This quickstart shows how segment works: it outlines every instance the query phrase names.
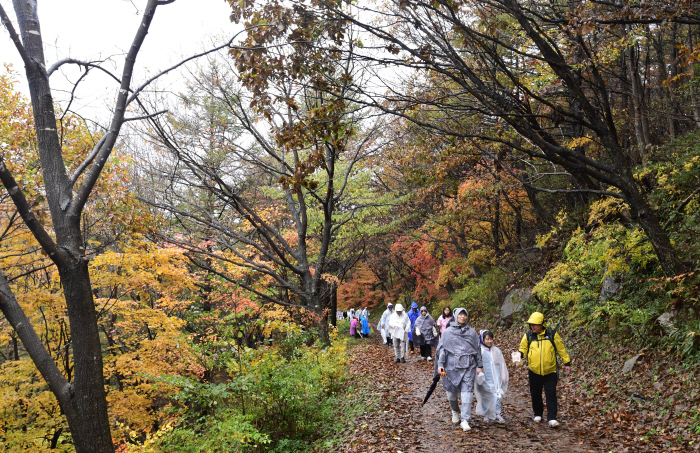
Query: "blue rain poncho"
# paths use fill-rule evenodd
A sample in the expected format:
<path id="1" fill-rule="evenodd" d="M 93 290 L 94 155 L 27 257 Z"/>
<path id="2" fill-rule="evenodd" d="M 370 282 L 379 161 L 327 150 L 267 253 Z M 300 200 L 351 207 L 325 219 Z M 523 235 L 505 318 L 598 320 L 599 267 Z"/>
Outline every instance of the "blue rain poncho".
<path id="1" fill-rule="evenodd" d="M 480 333 L 481 353 L 485 378 L 484 382 L 480 385 L 476 383 L 475 392 L 477 400 L 476 414 L 490 418 L 495 418 L 497 414 L 496 410 L 498 399 L 502 399 L 507 391 L 509 379 L 508 370 L 504 358 L 500 349 L 494 346 L 487 348 L 483 342 L 484 329 Z"/>
<path id="2" fill-rule="evenodd" d="M 482 360 L 479 336 L 475 330 L 467 323 L 460 325 L 457 320 L 458 314 L 462 312 L 468 314 L 464 308 L 457 308 L 454 312 L 454 317 L 440 339 L 436 353 L 438 359 L 435 364 L 435 374 L 439 367 L 444 367 L 446 375 L 442 380 L 444 388 L 447 392 L 454 393 L 473 392 L 477 368 L 482 367 Z"/>
<path id="3" fill-rule="evenodd" d="M 412 336 L 414 325 L 416 321 L 420 315 L 420 312 L 416 309 L 418 309 L 418 306 L 416 302 L 413 302 L 411 306 L 411 310 L 409 310 L 407 314 L 410 320 L 410 329 L 408 333 L 408 339 L 409 341 L 413 341 L 413 334 Z"/>
<path id="4" fill-rule="evenodd" d="M 369 335 L 370 331 L 370 329 L 368 321 L 366 317 L 362 316 L 361 317 L 361 327 L 362 325 L 361 333 L 364 335 Z"/>

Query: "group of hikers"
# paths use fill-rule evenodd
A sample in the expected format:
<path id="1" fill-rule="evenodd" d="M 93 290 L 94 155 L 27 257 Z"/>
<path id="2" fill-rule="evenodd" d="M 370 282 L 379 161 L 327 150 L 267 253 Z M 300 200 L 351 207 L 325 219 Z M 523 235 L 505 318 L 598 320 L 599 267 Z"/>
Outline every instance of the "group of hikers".
<path id="1" fill-rule="evenodd" d="M 362 309 L 351 309 L 347 312 L 343 312 L 343 318 L 346 318 L 349 314 L 350 322 L 350 328 L 349 335 L 359 338 L 367 338 L 370 333 L 369 319 L 370 311 L 366 308 Z"/>
<path id="2" fill-rule="evenodd" d="M 413 302 L 407 314 L 402 304 L 393 305 L 389 303 L 377 326 L 385 345 L 393 347 L 396 363 L 406 363 L 406 353 L 415 354 L 415 347 L 419 348 L 420 360 L 434 361 L 435 383 L 441 378 L 452 413 L 452 422 L 460 425 L 464 431 L 470 430 L 469 422 L 472 410 L 472 397 L 476 395 L 476 415 L 484 417 L 484 422 L 505 423 L 502 413 L 502 402 L 508 390 L 509 374 L 503 354 L 494 343 L 494 334 L 489 330 L 482 330 L 478 333 L 469 324 L 467 309 L 445 307 L 436 322 L 424 306 L 418 308 L 417 302 Z M 559 334 L 546 326 L 543 314 L 535 311 L 528 320 L 529 329 L 522 338 L 518 352 L 513 353 L 513 361 L 518 365 L 527 360 L 529 383 L 535 422 L 541 422 L 544 413 L 543 390 L 546 400 L 548 426 L 558 428 L 556 387 L 558 380 L 557 355 L 561 357 L 566 374 L 570 373 L 570 359 Z M 364 329 L 367 318 L 360 313 L 358 320 Z M 461 410 L 459 404 L 460 398 L 462 403 Z"/>

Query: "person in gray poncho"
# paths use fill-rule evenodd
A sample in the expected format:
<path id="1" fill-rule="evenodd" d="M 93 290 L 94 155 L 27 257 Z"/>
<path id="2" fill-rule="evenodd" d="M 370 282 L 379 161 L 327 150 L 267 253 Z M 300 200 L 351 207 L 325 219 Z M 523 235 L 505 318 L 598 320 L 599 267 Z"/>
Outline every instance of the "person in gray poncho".
<path id="1" fill-rule="evenodd" d="M 454 310 L 454 317 L 443 334 L 436 352 L 438 358 L 436 362 L 437 372 L 444 376 L 442 380 L 452 412 L 452 422 L 456 424 L 461 421 L 461 428 L 466 431 L 471 429 L 467 421 L 471 418 L 472 400 L 475 380 L 477 373 L 483 373 L 483 366 L 479 336 L 477 332 L 468 324 L 468 311 L 462 307 Z M 460 395 L 462 402 L 461 415 L 458 400 Z"/>
<path id="2" fill-rule="evenodd" d="M 437 346 L 438 340 L 436 324 L 431 315 L 427 311 L 426 307 L 422 306 L 420 310 L 420 315 L 416 320 L 413 331 L 414 344 L 420 348 L 420 353 L 423 360 L 432 360 L 432 348 Z"/>

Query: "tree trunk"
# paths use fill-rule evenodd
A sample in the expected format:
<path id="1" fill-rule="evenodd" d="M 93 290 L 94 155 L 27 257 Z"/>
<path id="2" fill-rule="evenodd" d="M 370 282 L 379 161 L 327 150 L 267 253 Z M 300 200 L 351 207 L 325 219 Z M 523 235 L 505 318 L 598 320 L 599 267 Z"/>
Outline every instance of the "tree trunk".
<path id="1" fill-rule="evenodd" d="M 626 60 L 628 76 L 630 81 L 635 135 L 640 154 L 644 161 L 645 155 L 646 147 L 651 144 L 648 122 L 646 115 L 643 90 L 639 72 L 636 48 L 636 44 L 628 47 Z"/>
<path id="2" fill-rule="evenodd" d="M 330 300 L 331 323 L 333 327 L 337 327 L 337 284 L 332 284 Z"/>

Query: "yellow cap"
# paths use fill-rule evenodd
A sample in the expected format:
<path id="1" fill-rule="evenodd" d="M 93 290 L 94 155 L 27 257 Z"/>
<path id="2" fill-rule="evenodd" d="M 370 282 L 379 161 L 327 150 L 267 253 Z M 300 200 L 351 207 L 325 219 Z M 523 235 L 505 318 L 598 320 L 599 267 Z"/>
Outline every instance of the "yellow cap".
<path id="1" fill-rule="evenodd" d="M 530 317 L 527 322 L 529 324 L 544 324 L 544 316 L 542 313 L 538 312 L 534 312 Z"/>

